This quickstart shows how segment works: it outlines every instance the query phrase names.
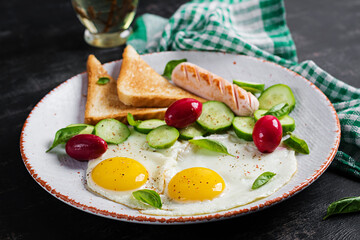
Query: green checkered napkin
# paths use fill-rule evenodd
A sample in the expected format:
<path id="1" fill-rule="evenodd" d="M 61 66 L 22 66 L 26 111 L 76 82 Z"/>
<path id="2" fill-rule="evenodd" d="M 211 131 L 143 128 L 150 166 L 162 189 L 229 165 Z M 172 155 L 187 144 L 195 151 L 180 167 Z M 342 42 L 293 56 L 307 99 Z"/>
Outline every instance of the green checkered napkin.
<path id="1" fill-rule="evenodd" d="M 360 90 L 348 85 L 341 81 L 336 79 L 316 65 L 313 61 L 305 61 L 297 64 L 296 49 L 285 19 L 285 8 L 282 0 L 220 0 L 216 1 L 204 0 L 195 0 L 181 6 L 169 20 L 155 15 L 146 14 L 136 19 L 134 26 L 134 32 L 130 37 L 127 43 L 132 45 L 141 53 L 160 51 L 192 50 L 209 51 L 218 51 L 243 54 L 269 60 L 284 66 L 298 73 L 313 83 L 324 92 L 333 104 L 339 116 L 342 134 L 340 147 L 331 166 L 355 177 L 360 178 Z"/>

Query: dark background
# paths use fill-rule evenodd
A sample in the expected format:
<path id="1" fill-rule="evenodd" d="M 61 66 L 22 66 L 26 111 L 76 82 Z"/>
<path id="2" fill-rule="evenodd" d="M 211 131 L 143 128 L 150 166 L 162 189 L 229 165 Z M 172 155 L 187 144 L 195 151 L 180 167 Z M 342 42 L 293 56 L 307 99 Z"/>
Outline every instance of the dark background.
<path id="1" fill-rule="evenodd" d="M 123 48 L 99 49 L 88 46 L 83 40 L 83 27 L 76 18 L 69 0 L 33 1 L 16 0 L 10 1 L 0 0 L 0 129 L 1 142 L 0 179 L 0 239 L 92 239 L 96 238 L 103 239 L 186 239 L 194 236 L 233 239 L 360 239 L 360 214 L 349 214 L 335 217 L 322 221 L 329 203 L 344 197 L 360 195 L 360 186 L 359 181 L 340 174 L 330 168 L 313 184 L 300 193 L 281 203 L 259 212 L 223 221 L 198 224 L 165 226 L 136 224 L 112 220 L 82 212 L 59 201 L 46 192 L 34 181 L 25 168 L 20 155 L 19 144 L 21 128 L 27 116 L 38 101 L 53 88 L 74 75 L 84 71 L 87 56 L 93 52 L 103 63 L 121 58 Z M 339 1 L 335 0 L 286 0 L 286 4 L 288 24 L 297 47 L 299 61 L 310 59 L 334 76 L 356 87 L 360 87 L 360 0 Z M 152 13 L 168 18 L 185 0 L 141 0 L 137 14 Z"/>

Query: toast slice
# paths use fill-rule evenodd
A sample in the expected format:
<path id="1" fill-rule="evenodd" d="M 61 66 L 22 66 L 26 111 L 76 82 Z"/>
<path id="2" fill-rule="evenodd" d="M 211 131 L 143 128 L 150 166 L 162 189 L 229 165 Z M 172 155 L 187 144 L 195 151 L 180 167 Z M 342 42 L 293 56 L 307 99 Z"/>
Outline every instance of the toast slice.
<path id="1" fill-rule="evenodd" d="M 167 107 L 177 100 L 184 98 L 194 98 L 204 103 L 206 100 L 171 84 L 168 80 L 164 78 L 148 65 L 140 56 L 132 46 L 129 45 L 124 49 L 122 66 L 120 72 L 117 82 L 117 90 L 120 101 L 127 105 L 139 107 Z"/>
<path id="2" fill-rule="evenodd" d="M 131 113 L 136 119 L 152 119 L 156 118 L 160 119 L 164 119 L 166 108 L 139 108 L 128 106 L 119 101 L 117 94 L 116 81 L 108 74 L 99 61 L 94 55 L 89 55 L 87 62 L 88 84 L 88 89 L 87 100 L 85 110 L 85 123 L 94 125 L 100 120 L 108 118 L 114 118 L 126 124 L 127 122 L 127 113 Z M 106 85 L 98 85 L 97 82 L 100 77 L 106 77 L 111 80 Z"/>

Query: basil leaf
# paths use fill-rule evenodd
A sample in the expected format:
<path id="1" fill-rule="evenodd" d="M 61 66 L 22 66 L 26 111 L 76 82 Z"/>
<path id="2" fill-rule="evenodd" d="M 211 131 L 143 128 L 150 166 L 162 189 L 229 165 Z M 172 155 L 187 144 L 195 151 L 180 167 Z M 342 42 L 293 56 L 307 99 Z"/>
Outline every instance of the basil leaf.
<path id="1" fill-rule="evenodd" d="M 162 76 L 167 77 L 165 78 L 171 79 L 172 72 L 177 65 L 183 62 L 185 62 L 188 60 L 186 59 L 178 59 L 180 60 L 175 60 L 169 61 L 166 65 Z"/>
<path id="2" fill-rule="evenodd" d="M 127 120 L 129 124 L 129 125 L 133 126 L 137 126 L 143 121 L 139 120 L 135 120 L 132 114 L 130 113 L 128 113 L 127 116 Z"/>
<path id="3" fill-rule="evenodd" d="M 327 211 L 327 215 L 322 219 L 324 220 L 328 218 L 328 217 L 336 214 L 340 214 L 347 213 L 356 212 L 360 211 L 360 196 L 358 197 L 352 197 L 344 198 L 334 202 L 329 205 Z"/>
<path id="4" fill-rule="evenodd" d="M 240 87 L 247 91 L 248 91 L 254 94 L 263 92 L 264 88 L 265 88 L 265 84 L 256 83 L 243 81 L 233 80 L 233 84 L 235 84 Z"/>
<path id="5" fill-rule="evenodd" d="M 93 134 L 94 130 L 94 126 L 87 124 L 79 123 L 77 124 L 71 124 L 67 126 L 67 128 L 70 127 L 81 126 L 85 126 L 87 127 L 78 134 Z"/>
<path id="6" fill-rule="evenodd" d="M 213 151 L 221 153 L 224 153 L 231 156 L 236 157 L 232 155 L 230 154 L 229 154 L 227 149 L 224 145 L 219 142 L 213 140 L 207 139 L 195 139 L 197 140 L 191 139 L 193 140 L 189 140 L 189 142 L 203 148 Z"/>
<path id="7" fill-rule="evenodd" d="M 60 144 L 65 143 L 72 137 L 79 134 L 80 132 L 86 128 L 88 127 L 86 126 L 71 126 L 73 127 L 69 127 L 63 128 L 61 129 L 56 132 L 54 140 L 52 146 L 45 152 L 48 152 Z"/>
<path id="8" fill-rule="evenodd" d="M 100 85 L 104 85 L 108 83 L 110 80 L 110 78 L 106 77 L 100 77 L 96 83 Z"/>
<path id="9" fill-rule="evenodd" d="M 290 137 L 282 142 L 289 147 L 296 151 L 296 152 L 304 154 L 309 154 L 309 149 L 307 143 L 302 139 L 301 139 L 292 133 L 290 132 L 287 133 L 290 134 Z"/>
<path id="10" fill-rule="evenodd" d="M 146 203 L 156 208 L 161 209 L 162 205 L 161 199 L 158 193 L 152 190 L 147 189 L 144 189 L 133 192 L 132 194 L 136 200 Z"/>
<path id="11" fill-rule="evenodd" d="M 278 118 L 280 118 L 286 115 L 290 112 L 290 107 L 288 103 L 282 103 L 278 104 L 269 109 L 264 115 L 270 115 L 274 116 Z"/>
<path id="12" fill-rule="evenodd" d="M 270 179 L 276 175 L 275 173 L 271 172 L 265 172 L 261 174 L 254 182 L 252 186 L 253 191 L 254 190 L 259 188 L 267 183 Z"/>

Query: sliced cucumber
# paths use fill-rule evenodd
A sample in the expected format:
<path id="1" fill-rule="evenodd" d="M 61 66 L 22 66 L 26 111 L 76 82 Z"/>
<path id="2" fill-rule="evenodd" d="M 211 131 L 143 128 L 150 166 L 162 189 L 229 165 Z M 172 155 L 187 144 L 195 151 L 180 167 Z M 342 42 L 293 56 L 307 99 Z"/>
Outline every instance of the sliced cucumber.
<path id="1" fill-rule="evenodd" d="M 255 121 L 258 121 L 261 117 L 265 116 L 264 115 L 267 111 L 268 110 L 258 109 L 260 110 L 256 110 L 254 113 L 254 117 Z"/>
<path id="2" fill-rule="evenodd" d="M 253 130 L 255 123 L 255 119 L 252 117 L 235 117 L 232 123 L 233 127 L 235 132 L 238 137 L 247 141 L 251 141 L 253 140 L 252 136 Z"/>
<path id="3" fill-rule="evenodd" d="M 81 123 L 77 124 L 71 124 L 66 127 L 84 126 L 85 126 L 87 127 L 78 134 L 92 134 L 94 131 L 94 126 L 88 124 L 84 124 Z"/>
<path id="4" fill-rule="evenodd" d="M 125 141 L 130 135 L 130 131 L 127 125 L 126 125 L 115 119 L 106 119 L 99 121 L 95 126 L 95 134 L 103 139 L 108 143 L 113 144 L 119 144 Z"/>
<path id="5" fill-rule="evenodd" d="M 279 119 L 279 120 L 282 126 L 283 131 L 283 135 L 284 135 L 288 132 L 293 132 L 295 129 L 295 120 L 291 117 L 287 115 L 286 115 Z"/>
<path id="6" fill-rule="evenodd" d="M 193 137 L 201 136 L 205 135 L 206 131 L 206 130 L 201 127 L 201 126 L 196 123 L 193 123 L 187 127 L 179 130 L 180 136 L 181 139 L 188 140 L 195 138 Z"/>
<path id="7" fill-rule="evenodd" d="M 135 130 L 141 133 L 147 134 L 148 133 L 152 130 L 158 127 L 166 124 L 164 120 L 154 119 L 149 119 L 151 120 L 147 120 L 143 121 L 139 124 L 135 126 L 134 127 Z"/>
<path id="8" fill-rule="evenodd" d="M 211 133 L 214 133 L 222 131 L 228 129 L 231 125 L 234 118 L 234 114 L 229 107 L 225 104 L 221 102 L 217 101 L 208 101 L 204 103 L 203 104 L 202 113 L 199 118 L 198 117 L 197 123 L 207 131 Z"/>
<path id="9" fill-rule="evenodd" d="M 156 128 L 150 131 L 147 136 L 146 139 L 150 147 L 152 147 L 156 149 L 162 149 L 171 147 L 176 141 L 178 139 L 179 135 L 179 131 L 175 128 L 167 125 L 163 125 Z"/>
<path id="10" fill-rule="evenodd" d="M 283 132 L 283 134 L 286 134 L 286 132 L 291 132 L 295 130 L 295 120 L 291 117 L 289 115 L 285 115 L 284 117 L 278 118 L 282 126 Z M 268 111 L 266 110 L 259 109 L 261 110 L 255 110 L 254 115 L 255 121 L 258 121 L 261 117 L 265 116 L 262 114 L 264 114 Z"/>
<path id="11" fill-rule="evenodd" d="M 251 82 L 241 81 L 233 80 L 233 83 L 237 85 L 247 91 L 248 91 L 252 93 L 260 93 L 264 90 L 265 84 L 255 83 Z"/>
<path id="12" fill-rule="evenodd" d="M 258 99 L 259 101 L 259 109 L 269 109 L 278 104 L 283 103 L 288 103 L 290 108 L 290 111 L 295 107 L 296 101 L 293 93 L 291 89 L 287 85 L 283 84 L 277 84 L 268 88 L 262 93 Z"/>

